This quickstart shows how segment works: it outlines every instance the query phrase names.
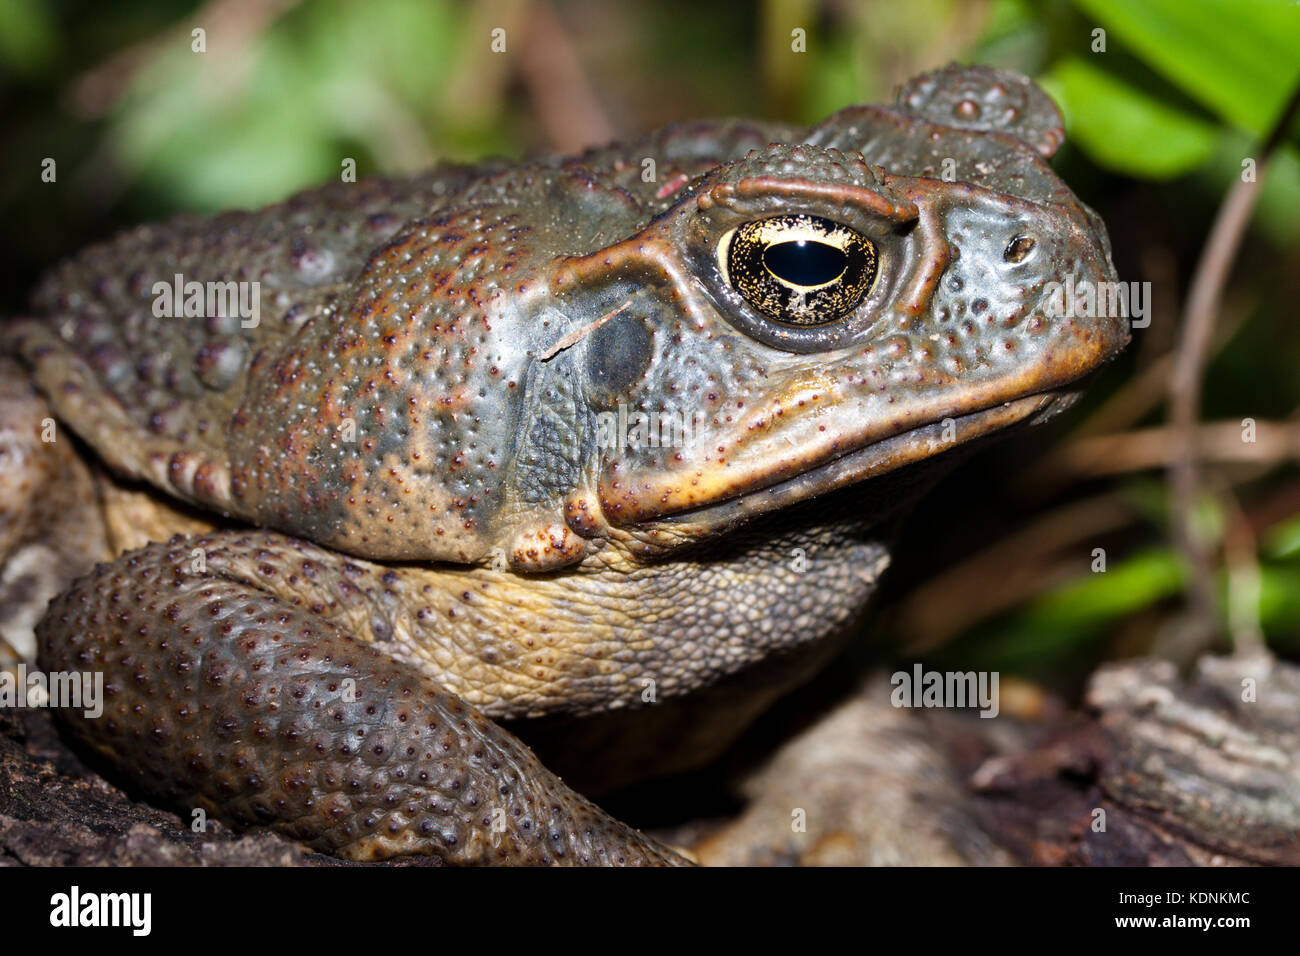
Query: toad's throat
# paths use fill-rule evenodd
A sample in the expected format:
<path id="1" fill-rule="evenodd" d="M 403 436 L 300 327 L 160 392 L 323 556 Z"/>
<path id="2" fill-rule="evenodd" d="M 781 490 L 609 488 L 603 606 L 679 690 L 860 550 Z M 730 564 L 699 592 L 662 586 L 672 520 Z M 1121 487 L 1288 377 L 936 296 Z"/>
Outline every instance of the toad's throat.
<path id="1" fill-rule="evenodd" d="M 1073 403 L 1075 391 L 1037 393 L 961 416 L 947 416 L 870 443 L 820 463 L 797 474 L 759 488 L 737 488 L 733 495 L 723 500 L 657 513 L 653 518 L 689 524 L 702 531 L 721 528 L 759 514 L 768 513 L 935 456 L 957 446 L 1017 424 L 1048 417 Z"/>

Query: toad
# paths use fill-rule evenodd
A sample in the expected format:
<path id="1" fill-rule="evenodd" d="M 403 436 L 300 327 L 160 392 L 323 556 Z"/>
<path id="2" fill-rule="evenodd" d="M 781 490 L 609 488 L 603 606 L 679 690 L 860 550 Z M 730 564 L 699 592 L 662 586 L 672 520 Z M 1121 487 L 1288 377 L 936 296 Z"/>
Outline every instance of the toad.
<path id="1" fill-rule="evenodd" d="M 139 791 L 168 805 L 274 831 L 354 861 L 423 853 L 453 864 L 679 864 L 684 857 L 606 814 L 539 761 L 511 728 L 563 717 L 577 730 L 565 772 L 622 781 L 695 766 L 716 756 L 771 702 L 806 679 L 843 644 L 888 562 L 893 520 L 958 446 L 1057 414 L 1129 339 L 1121 317 L 1066 317 L 1051 308 L 1051 285 L 1114 280 L 1106 229 L 1047 165 L 1064 136 L 1057 108 L 1028 78 L 991 68 L 952 66 L 909 81 L 891 106 L 851 106 L 808 128 L 742 121 L 686 123 L 586 153 L 323 186 L 262 210 L 145 225 L 85 250 L 46 275 L 25 314 L 5 326 L 0 544 L 11 642 L 47 672 L 103 674 L 103 714 L 60 708 L 65 731 Z"/>

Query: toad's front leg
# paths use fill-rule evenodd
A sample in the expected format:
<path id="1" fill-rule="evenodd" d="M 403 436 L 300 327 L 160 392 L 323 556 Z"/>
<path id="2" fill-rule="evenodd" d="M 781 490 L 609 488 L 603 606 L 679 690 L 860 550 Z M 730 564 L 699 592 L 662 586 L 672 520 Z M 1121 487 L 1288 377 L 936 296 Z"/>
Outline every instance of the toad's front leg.
<path id="1" fill-rule="evenodd" d="M 179 808 L 202 808 L 238 825 L 265 825 L 323 851 L 358 860 L 422 853 L 455 864 L 683 864 L 686 860 L 610 817 L 546 770 L 523 744 L 421 670 L 381 650 L 388 627 L 364 590 L 349 583 L 357 567 L 345 558 L 277 535 L 222 533 L 150 545 L 93 570 L 54 601 L 37 629 L 40 665 L 47 671 L 104 672 L 104 707 L 98 718 L 72 708 L 59 711 L 68 728 L 143 790 Z"/>

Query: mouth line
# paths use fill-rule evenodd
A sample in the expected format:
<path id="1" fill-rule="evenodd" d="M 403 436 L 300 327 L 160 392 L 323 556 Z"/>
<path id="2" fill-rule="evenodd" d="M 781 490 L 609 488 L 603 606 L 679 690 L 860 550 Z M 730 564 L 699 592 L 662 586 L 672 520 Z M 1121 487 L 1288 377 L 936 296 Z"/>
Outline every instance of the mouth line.
<path id="1" fill-rule="evenodd" d="M 961 416 L 944 416 L 854 449 L 797 474 L 753 491 L 738 493 L 735 497 L 661 517 L 658 521 L 692 525 L 704 531 L 722 528 L 753 515 L 770 512 L 935 456 L 979 437 L 1043 416 L 1067 390 L 1031 394 Z M 951 420 L 952 437 L 944 436 L 945 422 Z"/>

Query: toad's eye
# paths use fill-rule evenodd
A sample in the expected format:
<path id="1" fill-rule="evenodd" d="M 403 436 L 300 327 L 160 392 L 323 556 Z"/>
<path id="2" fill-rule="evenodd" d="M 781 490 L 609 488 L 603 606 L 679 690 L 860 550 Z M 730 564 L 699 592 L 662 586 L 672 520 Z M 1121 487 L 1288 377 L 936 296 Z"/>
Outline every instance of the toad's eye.
<path id="1" fill-rule="evenodd" d="M 877 254 L 872 242 L 856 231 L 828 219 L 807 215 L 786 215 L 749 222 L 725 234 L 717 245 L 718 259 L 723 276 L 749 304 L 764 315 L 784 323 L 800 326 L 823 325 L 837 320 L 853 310 L 869 292 L 877 274 Z"/>

